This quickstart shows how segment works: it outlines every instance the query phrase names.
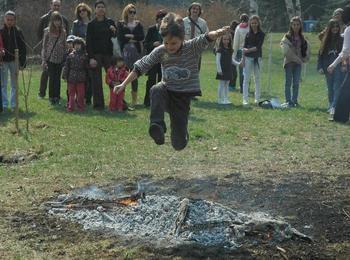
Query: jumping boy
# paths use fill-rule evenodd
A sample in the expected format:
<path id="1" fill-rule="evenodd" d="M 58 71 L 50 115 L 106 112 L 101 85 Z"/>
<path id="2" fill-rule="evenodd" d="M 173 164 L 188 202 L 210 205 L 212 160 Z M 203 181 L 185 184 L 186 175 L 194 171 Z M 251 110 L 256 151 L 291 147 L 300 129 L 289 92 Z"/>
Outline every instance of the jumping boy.
<path id="1" fill-rule="evenodd" d="M 114 92 L 118 93 L 124 90 L 128 84 L 153 67 L 156 63 L 161 63 L 162 71 L 162 81 L 152 87 L 150 95 L 151 100 L 149 133 L 157 145 L 164 145 L 164 134 L 166 131 L 166 126 L 164 120 L 164 111 L 168 112 L 170 117 L 171 137 L 171 141 L 172 145 L 175 150 L 181 150 L 185 148 L 188 142 L 188 132 L 187 128 L 191 97 L 197 96 L 201 95 L 199 80 L 199 70 L 198 66 L 200 57 L 202 52 L 210 43 L 229 31 L 229 26 L 224 27 L 216 31 L 208 32 L 188 41 L 184 41 L 185 31 L 182 17 L 174 13 L 170 13 L 164 17 L 160 27 L 160 32 L 163 39 L 163 44 L 153 50 L 150 54 L 145 56 L 134 64 L 134 68 L 127 78 L 119 85 L 114 88 Z"/>

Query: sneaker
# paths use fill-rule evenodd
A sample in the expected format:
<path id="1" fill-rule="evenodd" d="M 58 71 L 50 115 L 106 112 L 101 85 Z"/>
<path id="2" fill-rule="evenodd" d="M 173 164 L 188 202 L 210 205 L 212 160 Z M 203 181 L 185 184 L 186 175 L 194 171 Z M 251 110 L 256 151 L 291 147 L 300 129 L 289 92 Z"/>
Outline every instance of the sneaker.
<path id="1" fill-rule="evenodd" d="M 224 100 L 224 104 L 228 104 L 226 105 L 231 104 L 233 103 L 231 102 L 227 99 L 227 98 L 225 99 Z"/>
<path id="2" fill-rule="evenodd" d="M 243 106 L 248 106 L 249 104 L 250 103 L 246 100 L 243 100 Z"/>
<path id="3" fill-rule="evenodd" d="M 335 108 L 333 107 L 329 109 L 329 112 L 330 116 L 334 116 L 335 110 Z"/>
<path id="4" fill-rule="evenodd" d="M 288 102 L 283 103 L 281 104 L 281 108 L 291 108 L 292 107 L 290 103 Z"/>
<path id="5" fill-rule="evenodd" d="M 254 103 L 256 106 L 259 102 L 259 100 L 255 99 L 254 102 Z"/>
<path id="6" fill-rule="evenodd" d="M 151 123 L 149 130 L 149 135 L 153 138 L 154 142 L 158 145 L 160 145 L 164 144 L 165 139 L 164 136 L 164 129 L 159 124 L 155 123 Z"/>

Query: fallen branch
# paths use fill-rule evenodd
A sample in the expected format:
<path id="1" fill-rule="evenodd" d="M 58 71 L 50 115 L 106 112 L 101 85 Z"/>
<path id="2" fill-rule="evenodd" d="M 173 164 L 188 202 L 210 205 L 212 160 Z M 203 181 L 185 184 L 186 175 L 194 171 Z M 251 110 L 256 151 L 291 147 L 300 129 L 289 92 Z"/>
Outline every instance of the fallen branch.
<path id="1" fill-rule="evenodd" d="M 187 216 L 189 204 L 189 199 L 185 198 L 180 202 L 180 205 L 176 220 L 175 221 L 175 225 L 173 231 L 173 235 L 178 235 L 184 223 Z"/>

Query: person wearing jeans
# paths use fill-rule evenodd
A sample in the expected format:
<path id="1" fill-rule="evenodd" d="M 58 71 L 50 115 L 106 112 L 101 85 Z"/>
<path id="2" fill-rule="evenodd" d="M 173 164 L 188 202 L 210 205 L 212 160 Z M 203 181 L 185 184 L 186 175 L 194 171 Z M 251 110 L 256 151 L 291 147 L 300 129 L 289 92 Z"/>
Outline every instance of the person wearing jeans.
<path id="1" fill-rule="evenodd" d="M 9 73 L 10 72 L 11 87 L 11 91 L 10 106 L 13 111 L 15 104 L 15 88 L 16 90 L 15 81 L 16 68 L 15 61 L 15 49 L 19 49 L 19 65 L 22 69 L 25 65 L 26 61 L 26 48 L 22 32 L 16 26 L 16 16 L 13 11 L 9 11 L 5 13 L 4 22 L 4 27 L 0 31 L 3 42 L 5 52 L 3 58 L 3 62 L 1 72 L 2 98 L 2 102 L 3 110 L 6 111 L 9 105 L 7 89 Z"/>
<path id="2" fill-rule="evenodd" d="M 302 65 L 294 62 L 289 63 L 284 66 L 285 71 L 285 96 L 286 102 L 291 105 L 297 105 L 298 103 L 299 89 L 301 75 Z M 291 91 L 291 87 L 292 85 L 292 89 Z"/>
<path id="3" fill-rule="evenodd" d="M 283 66 L 285 70 L 285 97 L 286 103 L 282 104 L 283 107 L 295 107 L 299 105 L 298 101 L 299 93 L 300 79 L 302 64 L 308 61 L 310 54 L 310 47 L 303 34 L 302 29 L 302 23 L 300 17 L 293 17 L 290 22 L 289 30 L 284 36 L 281 41 L 280 45 L 282 49 L 284 55 L 284 59 Z M 292 88 L 292 94 L 291 91 L 291 86 Z"/>
<path id="4" fill-rule="evenodd" d="M 244 62 L 243 60 L 244 68 L 243 93 L 243 105 L 249 105 L 248 96 L 249 81 L 252 72 L 254 73 L 255 85 L 255 103 L 258 103 L 260 98 L 260 71 L 262 52 L 262 46 L 264 42 L 265 34 L 261 29 L 261 22 L 259 16 L 253 15 L 249 21 L 249 31 L 246 36 L 243 49 L 244 57 Z"/>
<path id="5" fill-rule="evenodd" d="M 327 68 L 338 56 L 342 49 L 343 42 L 343 38 L 341 35 L 341 27 L 339 21 L 331 19 L 328 24 L 324 31 L 324 35 L 321 42 L 320 51 L 319 49 L 317 68 L 320 74 L 324 74 L 326 79 L 327 86 L 328 92 L 328 104 L 329 102 L 328 111 L 333 117 L 336 104 L 338 99 L 341 86 L 345 76 L 345 71 L 343 71 L 343 67 L 339 63 L 335 68 L 334 73 L 328 73 Z"/>

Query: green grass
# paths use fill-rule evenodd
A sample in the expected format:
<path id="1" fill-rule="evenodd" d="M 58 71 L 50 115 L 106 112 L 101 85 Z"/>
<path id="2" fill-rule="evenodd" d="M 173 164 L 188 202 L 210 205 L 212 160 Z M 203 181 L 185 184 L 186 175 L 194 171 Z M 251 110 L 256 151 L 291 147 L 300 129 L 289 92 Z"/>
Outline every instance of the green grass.
<path id="1" fill-rule="evenodd" d="M 205 53 L 202 60 L 201 83 L 203 95 L 198 101 L 192 103 L 189 123 L 190 141 L 187 148 L 180 152 L 174 151 L 169 142 L 169 133 L 166 134 L 166 145 L 156 146 L 148 135 L 148 126 L 149 110 L 144 108 L 122 114 L 112 115 L 106 112 L 97 112 L 89 108 L 82 114 L 65 112 L 64 106 L 57 108 L 50 107 L 47 100 L 37 100 L 40 71 L 35 71 L 30 93 L 30 134 L 13 135 L 14 119 L 12 114 L 0 114 L 0 152 L 9 154 L 19 151 L 37 150 L 43 153 L 39 159 L 26 164 L 8 166 L 0 165 L 0 200 L 2 211 L 9 213 L 17 211 L 29 211 L 49 197 L 54 195 L 54 191 L 67 192 L 73 188 L 90 184 L 107 184 L 116 179 L 136 180 L 140 175 L 149 175 L 156 179 L 169 177 L 182 178 L 190 178 L 214 175 L 220 177 L 233 172 L 241 172 L 244 179 L 254 182 L 273 176 L 275 182 L 282 177 L 294 172 L 316 172 L 323 178 L 350 173 L 343 161 L 349 161 L 350 136 L 349 126 L 328 122 L 327 105 L 327 95 L 324 77 L 316 73 L 316 55 L 319 44 L 316 36 L 308 34 L 311 43 L 313 55 L 304 75 L 300 92 L 300 108 L 283 111 L 277 110 L 266 110 L 253 106 L 245 109 L 242 105 L 242 96 L 237 92 L 230 92 L 230 98 L 234 105 L 227 106 L 217 105 L 217 86 L 214 55 L 210 52 Z M 278 44 L 283 34 L 273 34 L 273 56 L 271 92 L 267 85 L 268 37 L 265 43 L 262 71 L 262 87 L 263 97 L 277 96 L 283 102 L 284 84 L 284 71 L 282 67 L 282 55 Z M 4 223 L 0 221 L 1 242 L 4 250 L 3 256 L 9 257 L 35 255 L 40 258 L 34 250 L 15 240 Z M 145 81 L 145 76 L 139 80 L 139 101 L 143 100 Z M 25 129 L 24 115 L 22 112 L 21 129 Z M 128 86 L 126 98 L 130 99 L 130 86 Z M 108 103 L 107 89 L 105 85 L 105 99 Z M 66 88 L 63 83 L 62 97 Z M 250 93 L 251 104 L 253 100 L 253 93 Z M 20 185 L 24 189 L 18 192 Z M 42 123 L 48 126 L 41 128 Z"/>

